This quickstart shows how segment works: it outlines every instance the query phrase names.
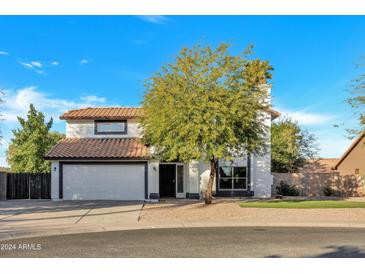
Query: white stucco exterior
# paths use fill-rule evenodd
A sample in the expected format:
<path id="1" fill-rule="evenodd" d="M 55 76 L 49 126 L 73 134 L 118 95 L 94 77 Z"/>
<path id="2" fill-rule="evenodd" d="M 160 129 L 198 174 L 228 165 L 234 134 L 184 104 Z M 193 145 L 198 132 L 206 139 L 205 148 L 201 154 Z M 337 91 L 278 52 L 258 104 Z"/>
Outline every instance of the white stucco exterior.
<path id="1" fill-rule="evenodd" d="M 159 193 L 159 162 L 157 161 L 149 161 L 148 164 L 148 187 L 149 193 Z"/>
<path id="2" fill-rule="evenodd" d="M 200 185 L 199 187 L 200 179 L 200 175 L 201 173 L 199 169 L 199 162 L 197 161 L 192 161 L 192 162 L 188 164 L 188 175 L 187 179 L 188 181 L 187 188 L 187 192 L 190 193 L 200 193 Z"/>
<path id="3" fill-rule="evenodd" d="M 252 174 L 251 179 L 251 189 L 254 193 L 254 196 L 262 198 L 271 196 L 271 188 L 273 181 L 271 174 L 271 156 L 265 155 L 261 157 L 260 156 L 252 157 L 251 174 Z"/>
<path id="4" fill-rule="evenodd" d="M 95 124 L 94 120 L 68 120 L 66 124 L 66 136 L 69 138 L 136 138 L 140 137 L 141 133 L 138 123 L 134 120 L 129 119 L 127 122 L 127 134 L 119 135 L 109 135 L 111 134 L 105 135 L 99 134 L 95 135 Z"/>
<path id="5" fill-rule="evenodd" d="M 251 160 L 251 182 L 252 190 L 254 191 L 254 195 L 261 198 L 270 197 L 271 195 L 271 188 L 273 183 L 273 179 L 271 175 L 271 122 L 272 124 L 271 116 L 268 112 L 263 114 L 267 128 L 266 137 L 265 135 L 266 141 L 266 152 L 262 155 L 252 155 Z"/>
<path id="6" fill-rule="evenodd" d="M 59 161 L 52 161 L 51 164 L 51 199 L 54 200 L 58 200 L 59 198 Z"/>

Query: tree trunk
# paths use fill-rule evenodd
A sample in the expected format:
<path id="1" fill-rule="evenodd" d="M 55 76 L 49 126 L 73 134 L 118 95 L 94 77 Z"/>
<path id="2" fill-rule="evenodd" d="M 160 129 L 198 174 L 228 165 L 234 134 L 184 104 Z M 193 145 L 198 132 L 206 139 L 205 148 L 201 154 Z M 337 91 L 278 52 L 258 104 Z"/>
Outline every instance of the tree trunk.
<path id="1" fill-rule="evenodd" d="M 210 174 L 207 186 L 205 193 L 205 204 L 211 204 L 212 202 L 212 190 L 214 179 L 216 175 L 217 167 L 217 162 L 215 158 L 213 158 L 212 160 L 211 158 L 210 165 L 211 167 Z"/>

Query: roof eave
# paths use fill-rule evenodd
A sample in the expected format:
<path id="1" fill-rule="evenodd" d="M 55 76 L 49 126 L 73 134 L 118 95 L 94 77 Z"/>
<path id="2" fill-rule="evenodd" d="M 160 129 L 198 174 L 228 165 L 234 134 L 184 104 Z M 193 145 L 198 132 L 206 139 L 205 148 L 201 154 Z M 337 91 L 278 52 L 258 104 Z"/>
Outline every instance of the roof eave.
<path id="1" fill-rule="evenodd" d="M 281 116 L 281 113 L 275 110 L 271 109 L 269 109 L 269 113 L 271 114 L 271 119 L 273 120 Z"/>
<path id="2" fill-rule="evenodd" d="M 136 119 L 142 116 L 130 116 L 112 117 L 101 116 L 99 117 L 68 117 L 63 115 L 58 118 L 61 120 L 119 120 L 132 119 Z"/>
<path id="3" fill-rule="evenodd" d="M 52 156 L 45 156 L 44 159 L 47 160 L 69 161 L 76 160 L 76 161 L 80 161 L 103 160 L 119 160 L 117 161 L 126 160 L 136 160 L 147 161 L 151 158 L 147 157 L 70 157 Z"/>
<path id="4" fill-rule="evenodd" d="M 351 152 L 358 144 L 363 138 L 365 135 L 365 131 L 363 131 L 352 143 L 350 146 L 344 153 L 340 158 L 338 162 L 334 167 L 335 170 L 337 170 L 338 166 L 342 163 Z"/>

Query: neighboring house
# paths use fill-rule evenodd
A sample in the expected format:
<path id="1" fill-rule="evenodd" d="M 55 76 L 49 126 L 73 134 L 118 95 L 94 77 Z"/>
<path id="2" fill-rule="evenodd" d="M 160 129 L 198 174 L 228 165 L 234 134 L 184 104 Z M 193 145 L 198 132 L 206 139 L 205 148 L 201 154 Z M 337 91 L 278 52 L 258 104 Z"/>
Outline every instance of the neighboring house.
<path id="1" fill-rule="evenodd" d="M 10 168 L 6 167 L 0 167 L 0 173 L 4 173 L 2 172 L 6 173 L 11 171 Z"/>
<path id="2" fill-rule="evenodd" d="M 338 158 L 321 158 L 317 159 L 309 160 L 307 164 L 306 164 L 301 168 L 300 168 L 298 172 L 301 173 L 331 173 L 335 172 L 334 169 L 335 166 L 339 160 Z"/>
<path id="3" fill-rule="evenodd" d="M 339 171 L 341 175 L 365 175 L 365 130 L 355 139 L 339 160 L 335 166 L 335 169 Z"/>
<path id="4" fill-rule="evenodd" d="M 142 114 L 142 108 L 134 107 L 104 107 L 102 108 L 88 108 L 71 110 L 63 114 L 59 119 L 66 120 L 66 138 L 62 140 L 47 154 L 46 158 L 52 162 L 52 183 L 51 192 L 52 199 L 77 200 L 81 199 L 88 200 L 134 200 L 157 199 L 165 197 L 188 198 L 200 198 L 207 184 L 210 170 L 209 164 L 201 161 L 193 161 L 188 163 L 178 162 L 159 162 L 150 157 L 154 151 L 140 142 L 141 130 L 137 121 L 138 117 Z M 260 157 L 254 155 L 238 158 L 233 161 L 219 161 L 219 170 L 214 188 L 215 196 L 251 196 L 266 197 L 271 195 L 272 176 L 270 171 L 271 155 L 269 147 L 266 154 Z M 271 127 L 271 120 L 279 116 L 278 112 L 271 110 L 264 114 L 267 124 Z M 270 143 L 270 130 L 267 134 L 268 143 Z"/>

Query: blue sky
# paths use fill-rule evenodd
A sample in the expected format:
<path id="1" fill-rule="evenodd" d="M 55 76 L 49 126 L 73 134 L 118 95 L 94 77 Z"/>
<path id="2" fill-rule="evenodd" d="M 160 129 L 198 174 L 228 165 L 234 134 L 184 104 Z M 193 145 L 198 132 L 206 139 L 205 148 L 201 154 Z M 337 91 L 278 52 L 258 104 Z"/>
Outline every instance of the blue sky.
<path id="1" fill-rule="evenodd" d="M 269 60 L 274 68 L 273 87 L 272 92 L 274 108 L 295 119 L 306 129 L 317 136 L 321 148 L 320 155 L 324 157 L 339 157 L 351 141 L 346 138 L 345 128 L 356 126 L 357 122 L 349 106 L 344 103 L 351 80 L 360 72 L 355 69 L 354 63 L 365 53 L 365 16 L 353 16 L 44 16 L 0 16 L 0 88 L 5 94 L 1 110 L 4 120 L 1 124 L 1 131 L 4 136 L 0 150 L 0 165 L 5 165 L 5 151 L 11 137 L 11 130 L 18 126 L 16 116 L 26 114 L 29 103 L 33 103 L 49 117 L 55 117 L 54 130 L 65 131 L 65 123 L 58 120 L 58 116 L 67 109 L 89 106 L 110 105 L 138 105 L 144 92 L 143 81 L 160 68 L 162 64 L 172 61 L 179 49 L 198 43 L 216 45 L 221 42 L 229 42 L 235 45 L 231 53 L 236 53 L 242 50 L 250 43 L 255 45 L 254 56 L 262 59 Z M 344 124 L 339 128 L 333 128 L 334 124 Z"/>

